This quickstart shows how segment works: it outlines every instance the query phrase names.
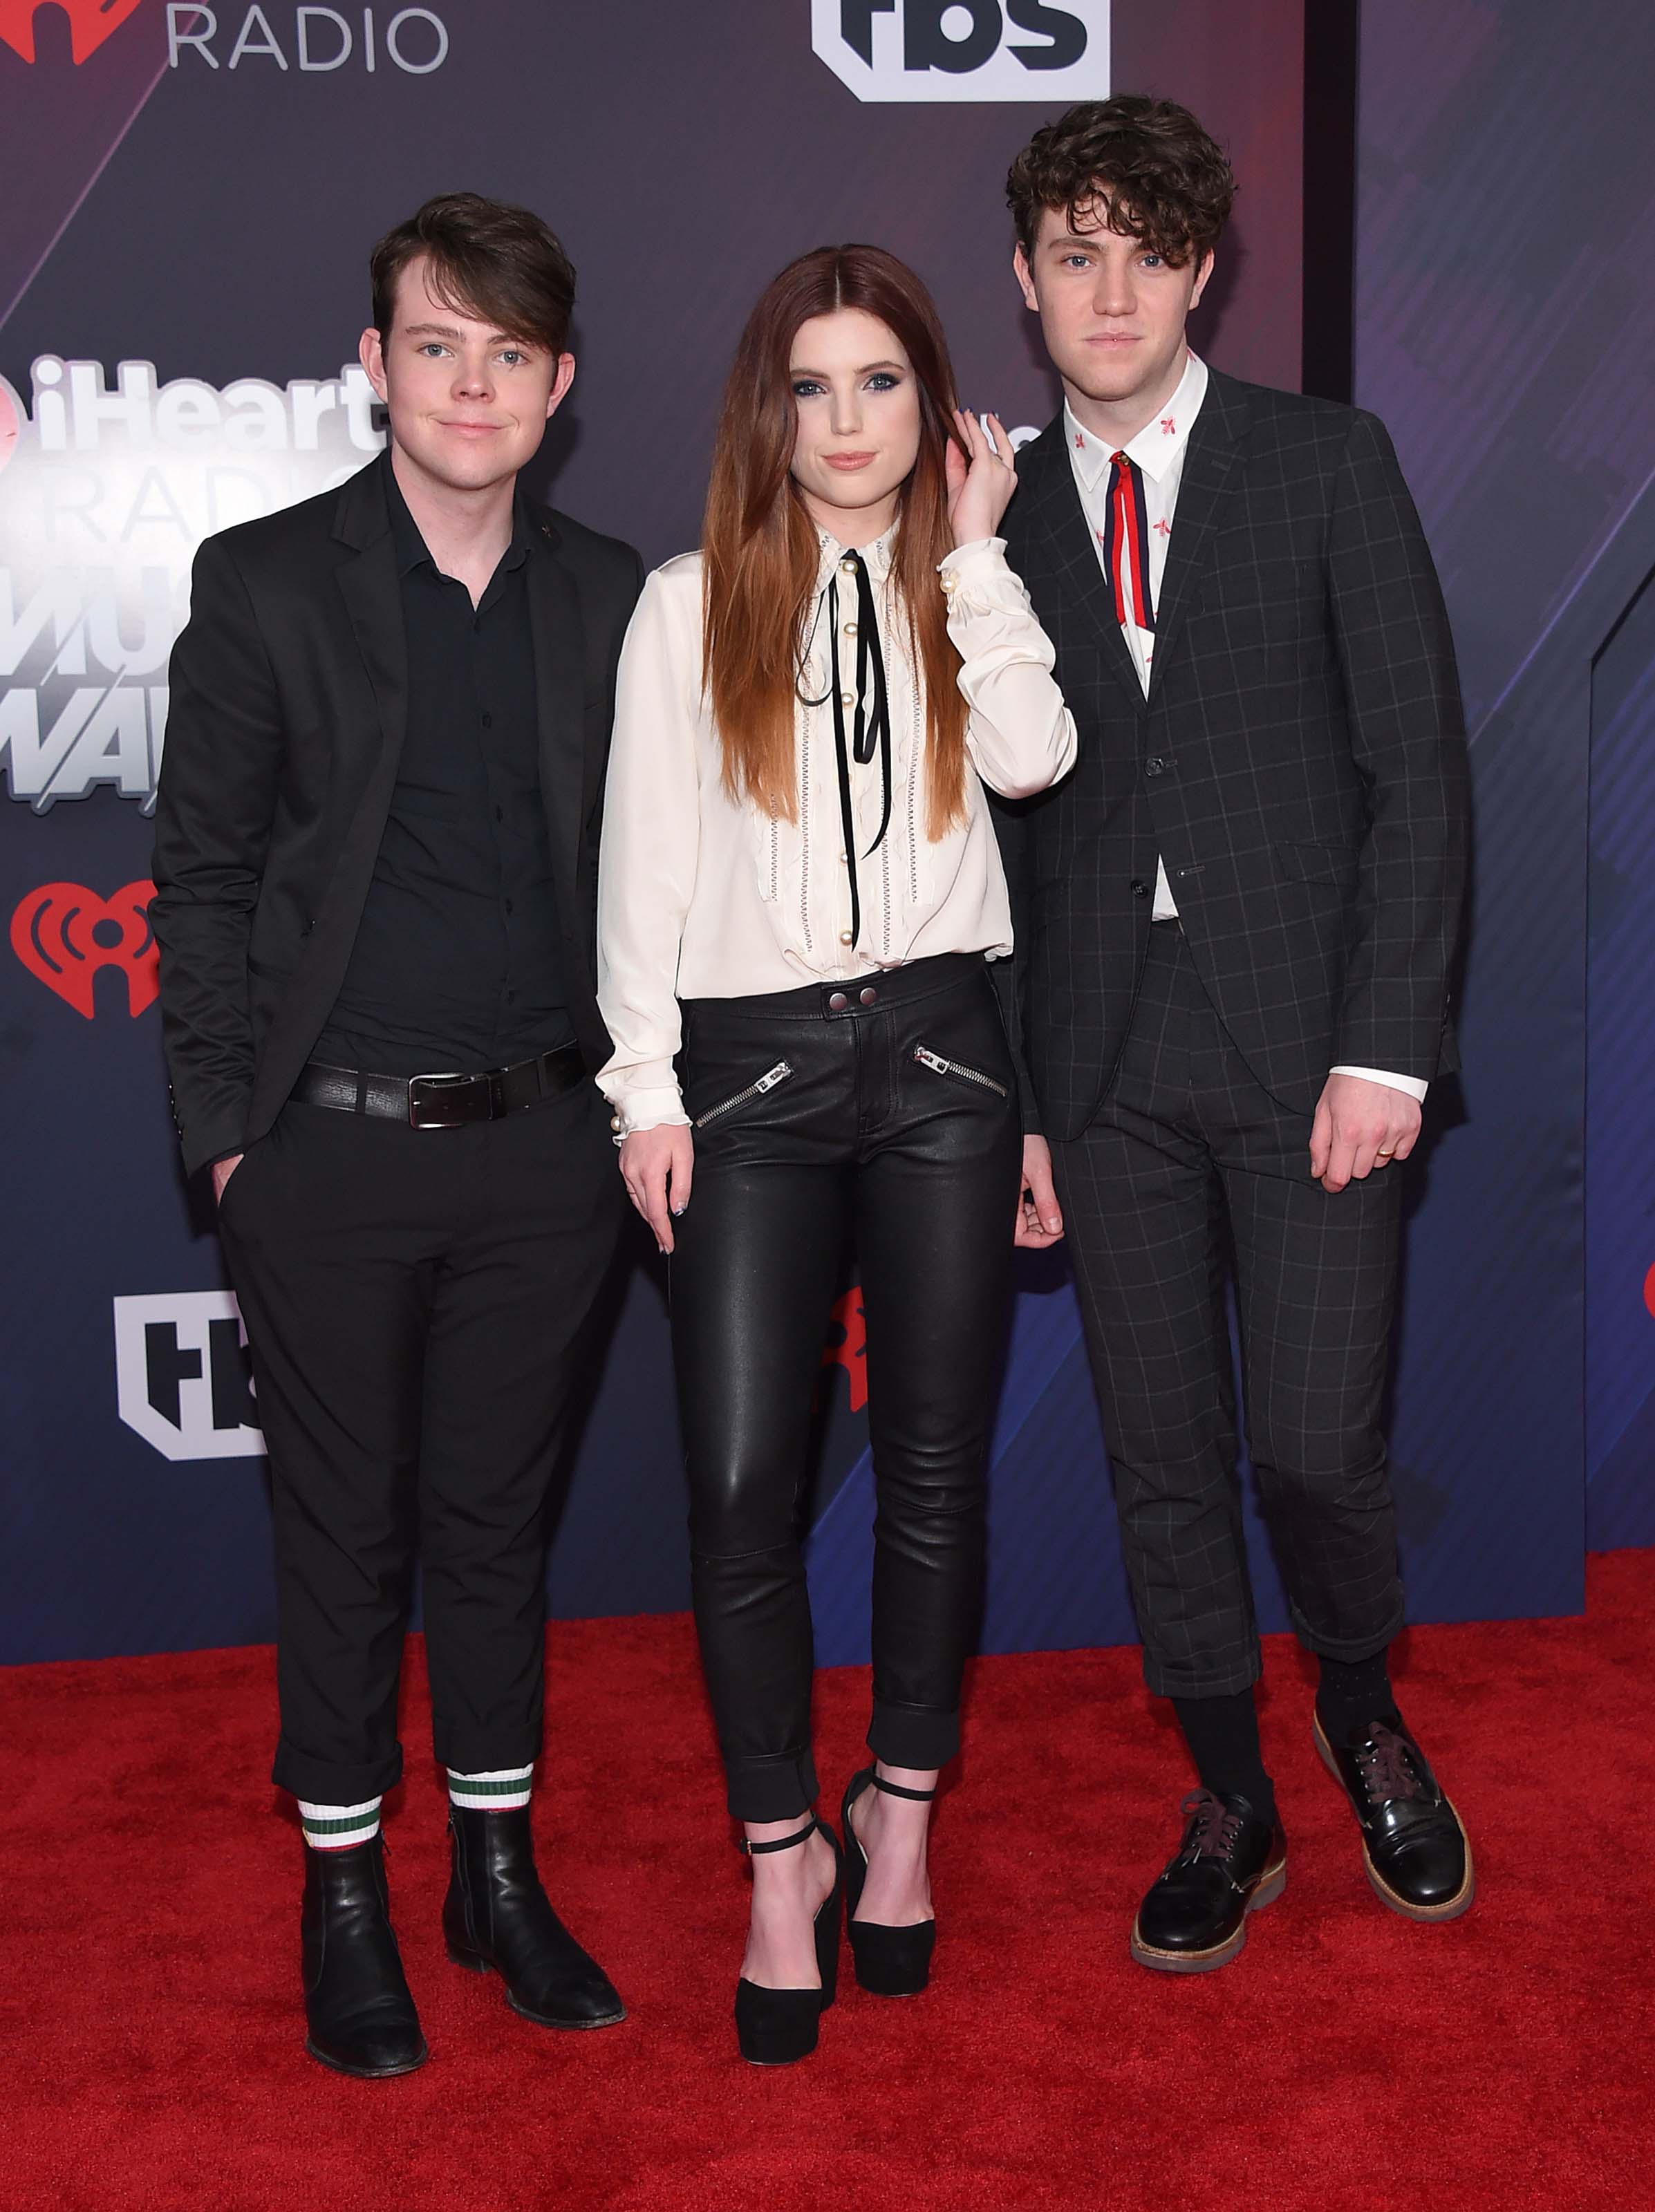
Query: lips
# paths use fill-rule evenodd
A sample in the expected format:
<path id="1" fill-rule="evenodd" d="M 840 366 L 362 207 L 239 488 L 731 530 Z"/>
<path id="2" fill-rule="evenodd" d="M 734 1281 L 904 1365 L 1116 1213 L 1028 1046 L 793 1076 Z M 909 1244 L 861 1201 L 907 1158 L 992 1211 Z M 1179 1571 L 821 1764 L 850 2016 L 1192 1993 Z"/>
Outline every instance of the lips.
<path id="1" fill-rule="evenodd" d="M 867 467 L 876 459 L 875 453 L 871 452 L 829 454 L 824 457 L 828 466 L 842 472 L 850 472 Z"/>

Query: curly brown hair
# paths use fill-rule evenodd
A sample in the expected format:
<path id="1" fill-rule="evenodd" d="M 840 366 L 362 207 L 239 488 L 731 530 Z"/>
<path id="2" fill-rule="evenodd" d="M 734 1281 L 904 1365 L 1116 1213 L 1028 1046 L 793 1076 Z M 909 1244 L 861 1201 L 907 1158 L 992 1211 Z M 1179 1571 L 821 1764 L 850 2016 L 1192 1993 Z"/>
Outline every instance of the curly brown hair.
<path id="1" fill-rule="evenodd" d="M 1141 94 L 1119 94 L 1106 100 L 1080 103 L 1037 132 L 1013 164 L 1007 178 L 1007 200 L 1025 256 L 1031 258 L 1043 210 L 1066 210 L 1071 225 L 1101 216 L 1105 227 L 1118 235 L 1138 237 L 1176 268 L 1202 258 L 1218 244 L 1238 189 L 1225 153 L 1188 110 L 1176 103 Z"/>

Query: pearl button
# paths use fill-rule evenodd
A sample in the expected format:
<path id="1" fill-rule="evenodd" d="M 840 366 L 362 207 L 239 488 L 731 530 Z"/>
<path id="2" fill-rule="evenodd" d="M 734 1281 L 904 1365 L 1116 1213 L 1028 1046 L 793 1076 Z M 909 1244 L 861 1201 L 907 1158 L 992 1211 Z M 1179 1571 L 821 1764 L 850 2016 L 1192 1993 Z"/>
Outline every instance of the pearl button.
<path id="1" fill-rule="evenodd" d="M 855 702 L 855 695 L 850 691 L 845 691 L 841 694 L 841 703 L 847 710 L 854 708 Z"/>
<path id="2" fill-rule="evenodd" d="M 848 622 L 843 626 L 843 635 L 848 638 L 855 638 L 858 635 L 858 624 L 854 622 Z"/>
<path id="3" fill-rule="evenodd" d="M 843 945 L 849 946 L 854 942 L 853 934 L 849 930 L 845 930 L 839 933 L 839 941 Z"/>
<path id="4" fill-rule="evenodd" d="M 846 558 L 839 563 L 840 573 L 846 577 L 854 577 L 856 573 L 856 562 L 852 559 Z"/>
<path id="5" fill-rule="evenodd" d="M 956 574 L 951 570 L 943 570 L 940 578 L 941 587 L 946 595 L 951 595 L 958 589 L 958 578 Z"/>
<path id="6" fill-rule="evenodd" d="M 623 1130 L 624 1126 L 623 1118 L 618 1113 L 611 1117 L 609 1125 L 611 1131 L 619 1132 Z"/>

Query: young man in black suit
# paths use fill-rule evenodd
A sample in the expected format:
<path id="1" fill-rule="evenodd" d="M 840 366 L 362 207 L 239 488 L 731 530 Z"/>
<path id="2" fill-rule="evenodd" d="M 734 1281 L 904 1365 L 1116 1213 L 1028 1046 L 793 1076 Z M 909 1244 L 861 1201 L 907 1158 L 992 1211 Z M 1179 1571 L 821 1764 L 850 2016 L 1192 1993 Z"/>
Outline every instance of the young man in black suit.
<path id="1" fill-rule="evenodd" d="M 1000 817 L 1014 914 L 1029 1090 L 1022 1243 L 1068 1233 L 1114 1470 L 1123 1547 L 1153 1692 L 1171 1697 L 1201 1778 L 1178 1850 L 1137 1911 L 1132 1954 L 1158 1971 L 1208 1972 L 1241 1949 L 1246 1913 L 1281 1892 L 1286 1852 L 1253 1709 L 1260 1659 L 1239 1516 L 1226 1277 L 1238 1298 L 1247 1436 L 1300 1636 L 1321 1660 L 1315 1741 L 1351 1800 L 1376 1894 L 1415 1920 L 1448 1919 L 1471 1902 L 1471 1858 L 1462 1826 L 1395 1705 L 1385 1653 L 1403 1618 L 1381 1407 L 1396 1292 L 1401 1189 L 1393 1165 L 1414 1148 L 1427 1084 L 1456 1065 L 1446 1006 L 1464 876 L 1467 763 L 1451 641 L 1429 552 L 1383 426 L 1361 411 L 1234 381 L 1190 353 L 1183 325 L 1207 283 L 1235 188 L 1226 157 L 1186 110 L 1129 95 L 1078 106 L 1037 135 L 1010 172 L 1018 278 L 1065 387 L 1062 414 L 1022 453 L 1005 536 L 1056 653 L 1056 673 L 1081 732 L 1079 765 L 1061 787 Z"/>
<path id="2" fill-rule="evenodd" d="M 389 414 L 388 451 L 340 489 L 205 542 L 174 658 L 152 904 L 173 1109 L 187 1170 L 210 1170 L 224 1247 L 247 1329 L 274 1491 L 281 1732 L 273 1779 L 299 1798 L 307 1849 L 302 1924 L 308 2051 L 338 2071 L 371 2078 L 411 2071 L 428 2055 L 389 1920 L 379 1805 L 400 1773 L 396 1693 L 414 1563 L 422 1564 L 436 1754 L 448 1770 L 453 1868 L 442 1923 L 455 1962 L 501 1975 L 514 2009 L 545 2026 L 601 2027 L 624 2017 L 609 1979 L 558 1922 L 535 1871 L 527 1807 L 542 1723 L 546 1500 L 584 1330 L 617 1245 L 623 1199 L 594 1073 L 611 1050 L 594 994 L 595 846 L 618 647 L 642 579 L 636 551 L 531 501 L 516 483 L 574 377 L 567 337 L 575 276 L 558 240 L 535 216 L 468 194 L 433 200 L 377 247 L 362 362 Z"/>

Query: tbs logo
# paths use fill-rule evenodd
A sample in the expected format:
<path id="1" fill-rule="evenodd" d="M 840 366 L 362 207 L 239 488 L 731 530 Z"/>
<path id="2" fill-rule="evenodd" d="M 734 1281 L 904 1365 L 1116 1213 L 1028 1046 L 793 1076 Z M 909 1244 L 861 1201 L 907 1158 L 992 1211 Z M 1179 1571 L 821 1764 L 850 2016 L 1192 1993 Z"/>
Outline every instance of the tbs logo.
<path id="1" fill-rule="evenodd" d="M 113 1305 L 119 1411 L 122 1421 L 169 1461 L 216 1459 L 265 1453 L 265 1446 L 253 1401 L 245 1333 L 235 1299 L 228 1291 L 115 1297 Z"/>
<path id="2" fill-rule="evenodd" d="M 1054 106 L 1109 95 L 1110 0 L 812 0 L 813 50 L 840 80 L 863 102 L 917 101 L 1038 101 Z"/>

